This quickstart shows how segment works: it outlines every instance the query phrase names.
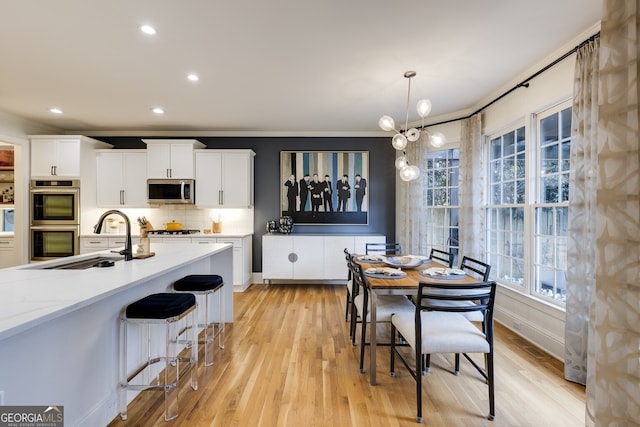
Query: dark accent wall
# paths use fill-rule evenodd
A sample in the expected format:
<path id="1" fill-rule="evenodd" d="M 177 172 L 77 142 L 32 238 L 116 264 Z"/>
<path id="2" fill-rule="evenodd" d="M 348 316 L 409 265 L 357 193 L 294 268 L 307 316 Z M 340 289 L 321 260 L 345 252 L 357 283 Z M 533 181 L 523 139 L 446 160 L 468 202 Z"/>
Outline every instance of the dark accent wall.
<path id="1" fill-rule="evenodd" d="M 389 138 L 371 137 L 194 137 L 190 136 L 180 137 L 172 136 L 171 139 L 196 139 L 211 149 L 252 149 L 255 153 L 255 195 L 253 253 L 253 272 L 262 272 L 261 245 L 261 238 L 266 232 L 266 221 L 279 219 L 281 182 L 279 176 L 280 151 L 369 151 L 369 167 L 371 175 L 368 179 L 370 188 L 374 190 L 374 194 L 369 194 L 369 223 L 365 225 L 294 225 L 294 233 L 335 234 L 385 234 L 388 241 L 395 241 L 395 179 L 396 175 L 394 160 L 396 155 Z M 142 149 L 147 148 L 141 137 L 112 137 L 92 136 L 92 138 L 112 144 L 117 149 Z M 165 137 L 157 137 L 161 139 L 169 139 Z"/>

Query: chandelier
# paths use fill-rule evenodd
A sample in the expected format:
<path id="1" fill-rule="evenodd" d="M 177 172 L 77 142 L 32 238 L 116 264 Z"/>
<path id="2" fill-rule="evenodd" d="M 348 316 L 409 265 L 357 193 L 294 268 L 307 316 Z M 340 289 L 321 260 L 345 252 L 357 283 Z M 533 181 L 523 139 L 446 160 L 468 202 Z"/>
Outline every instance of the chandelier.
<path id="1" fill-rule="evenodd" d="M 408 84 L 407 101 L 404 131 L 395 129 L 395 122 L 390 116 L 386 115 L 382 116 L 378 122 L 381 129 L 385 131 L 390 131 L 392 130 L 396 132 L 392 139 L 392 145 L 396 150 L 403 151 L 402 155 L 396 158 L 395 162 L 395 166 L 399 171 L 400 178 L 404 181 L 411 181 L 417 179 L 420 175 L 420 169 L 415 165 L 411 165 L 408 160 L 405 149 L 408 143 L 418 141 L 421 131 L 415 128 L 408 128 L 408 121 L 411 85 L 411 78 L 416 76 L 416 71 L 408 71 L 404 73 L 404 77 L 408 79 Z M 424 126 L 424 118 L 428 116 L 431 111 L 431 102 L 427 99 L 420 99 L 417 104 L 417 111 L 422 121 L 420 129 L 428 134 L 429 142 L 433 147 L 440 147 L 445 144 L 446 140 L 443 134 L 439 132 L 429 133 Z"/>

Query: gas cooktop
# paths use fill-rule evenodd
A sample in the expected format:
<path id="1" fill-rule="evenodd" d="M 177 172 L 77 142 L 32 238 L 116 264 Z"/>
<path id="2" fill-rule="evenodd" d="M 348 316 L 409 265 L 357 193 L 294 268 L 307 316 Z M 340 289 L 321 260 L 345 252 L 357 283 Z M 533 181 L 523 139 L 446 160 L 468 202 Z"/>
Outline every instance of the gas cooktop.
<path id="1" fill-rule="evenodd" d="M 200 233 L 200 230 L 190 230 L 185 229 L 181 230 L 152 230 L 148 231 L 149 234 L 162 235 L 180 235 L 195 234 Z"/>

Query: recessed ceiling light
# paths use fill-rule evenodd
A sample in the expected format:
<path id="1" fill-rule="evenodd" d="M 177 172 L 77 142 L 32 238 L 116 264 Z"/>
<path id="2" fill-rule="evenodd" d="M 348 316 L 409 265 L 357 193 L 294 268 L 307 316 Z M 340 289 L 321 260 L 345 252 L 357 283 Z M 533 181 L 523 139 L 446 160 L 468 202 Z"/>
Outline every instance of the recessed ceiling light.
<path id="1" fill-rule="evenodd" d="M 55 108 L 50 108 L 49 111 L 54 114 L 61 114 L 64 112 L 61 109 L 57 108 L 53 107 Z"/>
<path id="2" fill-rule="evenodd" d="M 152 108 L 152 112 L 158 115 L 161 115 L 165 113 L 164 109 L 163 109 L 159 107 L 154 107 L 156 108 Z"/>
<path id="3" fill-rule="evenodd" d="M 187 79 L 190 81 L 195 82 L 199 81 L 199 77 L 198 75 L 194 73 L 191 73 L 187 75 Z"/>
<path id="4" fill-rule="evenodd" d="M 154 35 L 158 32 L 156 30 L 153 26 L 146 24 L 144 24 L 139 27 L 142 32 L 149 35 Z"/>

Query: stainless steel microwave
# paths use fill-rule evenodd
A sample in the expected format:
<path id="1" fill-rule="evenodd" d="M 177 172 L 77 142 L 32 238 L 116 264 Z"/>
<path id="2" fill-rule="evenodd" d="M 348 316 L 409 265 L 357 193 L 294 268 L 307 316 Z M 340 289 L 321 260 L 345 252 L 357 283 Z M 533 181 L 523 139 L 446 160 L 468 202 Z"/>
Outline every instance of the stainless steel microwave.
<path id="1" fill-rule="evenodd" d="M 147 179 L 147 188 L 148 202 L 151 204 L 195 204 L 195 180 L 191 179 Z"/>

